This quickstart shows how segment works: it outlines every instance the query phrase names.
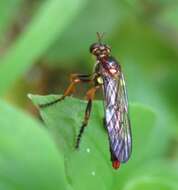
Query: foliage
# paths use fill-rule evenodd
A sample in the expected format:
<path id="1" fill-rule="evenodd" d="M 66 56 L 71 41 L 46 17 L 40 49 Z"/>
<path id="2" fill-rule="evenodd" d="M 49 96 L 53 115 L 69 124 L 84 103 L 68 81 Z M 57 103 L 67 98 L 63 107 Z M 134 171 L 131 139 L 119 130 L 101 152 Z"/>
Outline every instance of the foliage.
<path id="1" fill-rule="evenodd" d="M 178 1 L 172 0 L 159 0 L 155 1 L 149 0 L 140 1 L 134 0 L 96 0 L 60 0 L 31 1 L 25 0 L 0 1 L 0 108 L 0 140 L 0 162 L 1 166 L 0 179 L 0 189 L 60 189 L 80 189 L 85 188 L 118 189 L 130 190 L 141 189 L 177 189 L 177 183 L 178 137 L 177 123 L 178 105 L 177 96 L 178 44 L 177 35 Z M 73 149 L 74 142 L 81 123 L 86 103 L 77 99 L 68 98 L 63 102 L 40 111 L 41 115 L 48 130 L 45 129 L 43 124 L 23 113 L 27 111 L 33 113 L 33 118 L 37 116 L 30 101 L 25 97 L 28 92 L 39 94 L 62 91 L 66 87 L 67 75 L 72 72 L 90 73 L 95 62 L 89 55 L 88 48 L 96 39 L 96 31 L 105 32 L 104 41 L 112 47 L 112 53 L 121 63 L 126 80 L 129 94 L 134 145 L 131 160 L 117 171 L 112 170 L 109 156 L 107 136 L 102 126 L 103 109 L 100 101 L 95 101 L 90 123 L 84 134 L 79 152 Z M 36 104 L 56 98 L 56 96 L 32 96 L 32 101 Z M 79 98 L 84 90 L 79 88 Z M 15 105 L 23 110 L 17 109 Z"/>
<path id="2" fill-rule="evenodd" d="M 20 110 L 13 108 L 6 103 L 2 101 L 0 103 L 1 110 L 0 111 L 0 120 L 1 132 L 0 137 L 0 151 L 1 155 L 0 160 L 1 171 L 0 172 L 0 188 L 8 190 L 15 189 L 55 189 L 60 186 L 62 189 L 66 189 L 67 182 L 64 173 L 64 161 L 63 157 L 59 151 L 51 138 L 47 132 L 39 122 L 35 121 L 26 114 L 22 113 Z"/>
<path id="3" fill-rule="evenodd" d="M 94 106 L 89 125 L 84 134 L 79 151 L 74 150 L 75 139 L 81 125 L 81 123 L 86 104 L 86 102 L 71 98 L 66 98 L 65 100 L 47 108 L 40 109 L 40 114 L 46 125 L 46 126 L 53 135 L 56 141 L 59 146 L 59 150 L 62 151 L 65 159 L 66 174 L 70 180 L 70 183 L 74 189 L 98 189 L 98 184 L 100 184 L 101 189 L 110 189 L 114 188 L 123 189 L 132 189 L 138 186 L 144 186 L 144 183 L 147 188 L 147 182 L 142 181 L 149 179 L 149 185 L 153 184 L 157 187 L 163 187 L 172 186 L 172 182 L 176 183 L 175 179 L 170 176 L 164 175 L 158 177 L 157 173 L 159 170 L 166 171 L 166 167 L 164 167 L 164 161 L 161 163 L 156 160 L 164 160 L 164 155 L 166 146 L 163 147 L 163 143 L 167 136 L 163 134 L 164 132 L 159 127 L 155 113 L 148 108 L 142 105 L 134 104 L 131 107 L 131 122 L 132 124 L 134 144 L 133 143 L 134 151 L 131 159 L 126 165 L 121 165 L 121 169 L 117 172 L 113 171 L 110 160 L 107 135 L 102 122 L 103 115 L 102 102 L 100 101 L 95 101 Z M 60 96 L 38 96 L 30 95 L 29 96 L 37 106 L 40 104 L 46 103 L 59 97 Z M 157 142 L 157 137 L 153 138 L 156 131 L 163 136 L 162 141 Z M 134 176 L 138 171 L 138 177 Z M 164 179 L 168 180 L 165 185 Z M 128 180 L 132 182 L 127 184 Z M 178 186 L 176 184 L 174 188 Z"/>

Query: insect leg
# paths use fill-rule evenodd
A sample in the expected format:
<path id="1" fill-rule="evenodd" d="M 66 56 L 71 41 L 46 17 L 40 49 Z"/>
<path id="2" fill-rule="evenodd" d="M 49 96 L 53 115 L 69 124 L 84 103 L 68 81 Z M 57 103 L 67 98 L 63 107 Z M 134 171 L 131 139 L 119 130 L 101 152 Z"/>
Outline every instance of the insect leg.
<path id="1" fill-rule="evenodd" d="M 44 108 L 52 105 L 62 100 L 67 96 L 70 96 L 75 90 L 75 85 L 81 82 L 88 82 L 92 81 L 91 75 L 77 74 L 73 74 L 70 76 L 70 80 L 71 82 L 67 89 L 65 91 L 63 95 L 59 98 L 50 102 L 42 104 L 39 105 L 40 108 Z"/>
<path id="2" fill-rule="evenodd" d="M 87 106 L 85 112 L 84 119 L 82 123 L 82 125 L 80 129 L 79 134 L 78 134 L 75 147 L 76 149 L 79 148 L 80 141 L 85 128 L 87 125 L 89 120 L 92 107 L 92 101 L 94 98 L 96 91 L 100 86 L 96 86 L 94 87 L 89 90 L 88 91 L 86 95 L 88 100 Z"/>
<path id="3" fill-rule="evenodd" d="M 75 146 L 76 149 L 80 147 L 79 146 L 81 138 L 82 135 L 86 126 L 87 126 L 91 111 L 92 105 L 92 100 L 90 99 L 87 104 L 87 106 L 85 112 L 84 121 L 82 122 L 82 126 L 81 127 L 78 135 L 77 138 Z"/>
<path id="4" fill-rule="evenodd" d="M 107 129 L 106 117 L 103 117 L 103 126 L 106 131 Z"/>

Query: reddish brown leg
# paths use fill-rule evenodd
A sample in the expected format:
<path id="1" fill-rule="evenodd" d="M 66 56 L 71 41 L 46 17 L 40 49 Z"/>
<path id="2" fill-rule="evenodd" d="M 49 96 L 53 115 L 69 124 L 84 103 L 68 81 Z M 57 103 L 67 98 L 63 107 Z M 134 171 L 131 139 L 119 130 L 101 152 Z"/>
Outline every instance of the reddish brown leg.
<path id="1" fill-rule="evenodd" d="M 81 82 L 88 82 L 92 81 L 91 76 L 91 75 L 74 74 L 73 74 L 70 77 L 71 84 L 70 82 L 70 84 L 62 96 L 59 98 L 50 102 L 44 104 L 40 104 L 39 106 L 40 108 L 44 108 L 52 105 L 62 100 L 67 96 L 70 96 L 75 90 L 75 85 Z"/>
<path id="2" fill-rule="evenodd" d="M 81 139 L 82 135 L 84 132 L 84 130 L 87 125 L 89 120 L 92 107 L 92 101 L 94 98 L 96 91 L 100 86 L 96 86 L 94 87 L 89 90 L 88 91 L 86 95 L 87 97 L 88 102 L 87 105 L 85 112 L 84 119 L 82 123 L 82 125 L 80 129 L 79 134 L 78 134 L 75 147 L 76 149 L 80 147 L 79 146 Z"/>

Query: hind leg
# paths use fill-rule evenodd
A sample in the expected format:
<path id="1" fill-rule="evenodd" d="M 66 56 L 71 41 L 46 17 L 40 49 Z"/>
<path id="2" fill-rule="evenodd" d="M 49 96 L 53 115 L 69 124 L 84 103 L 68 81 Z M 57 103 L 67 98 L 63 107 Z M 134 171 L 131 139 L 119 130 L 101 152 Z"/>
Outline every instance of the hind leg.
<path id="1" fill-rule="evenodd" d="M 86 96 L 87 96 L 88 101 L 87 106 L 85 112 L 84 119 L 82 123 L 82 125 L 80 129 L 79 133 L 77 137 L 75 148 L 78 149 L 79 147 L 79 143 L 80 145 L 81 138 L 84 132 L 84 129 L 87 127 L 90 116 L 91 111 L 92 107 L 92 102 L 94 98 L 96 91 L 100 86 L 96 86 L 94 87 L 89 90 L 88 91 Z"/>
<path id="2" fill-rule="evenodd" d="M 103 117 L 103 126 L 105 130 L 107 130 L 106 117 Z"/>

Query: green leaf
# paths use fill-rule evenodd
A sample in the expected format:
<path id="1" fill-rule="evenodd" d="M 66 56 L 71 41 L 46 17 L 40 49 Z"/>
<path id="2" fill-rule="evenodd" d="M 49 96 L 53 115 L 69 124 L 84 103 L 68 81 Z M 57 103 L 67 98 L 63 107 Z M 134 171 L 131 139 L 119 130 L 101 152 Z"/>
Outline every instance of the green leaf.
<path id="1" fill-rule="evenodd" d="M 40 108 L 40 113 L 46 125 L 53 134 L 59 146 L 63 151 L 65 155 L 67 174 L 68 178 L 69 178 L 74 189 L 92 189 L 98 189 L 98 184 L 100 184 L 102 189 L 111 189 L 115 179 L 115 171 L 114 173 L 111 165 L 107 134 L 103 126 L 103 106 L 101 101 L 95 101 L 88 126 L 86 129 L 81 142 L 79 151 L 74 150 L 75 139 L 81 125 L 86 105 L 86 102 L 72 98 L 67 97 L 65 100 L 51 106 L 41 109 Z M 131 158 L 127 164 L 123 164 L 119 171 L 122 179 L 127 178 L 128 173 L 139 163 L 141 164 L 145 162 L 159 157 L 157 153 L 160 143 L 155 141 L 156 147 L 150 155 L 149 139 L 153 134 L 156 127 L 156 115 L 151 109 L 138 104 L 133 104 L 131 107 L 131 119 L 133 135 L 133 153 Z M 29 96 L 37 107 L 40 104 L 47 103 L 60 97 L 56 95 L 42 96 L 35 95 L 31 95 Z"/>
<path id="2" fill-rule="evenodd" d="M 61 151 L 56 147 L 53 141 L 47 132 L 41 124 L 31 118 L 27 115 L 16 109 L 8 105 L 7 103 L 0 101 L 0 116 L 1 114 L 0 121 L 0 163 L 0 189 L 12 190 L 28 190 L 32 189 L 36 190 L 43 189 L 47 190 L 56 189 L 67 189 L 67 181 L 65 176 L 64 161 L 63 155 L 61 155 Z"/>
<path id="3" fill-rule="evenodd" d="M 70 180 L 72 185 L 74 189 L 96 189 L 100 183 L 101 189 L 107 189 L 111 186 L 112 180 L 111 165 L 110 165 L 108 149 L 107 141 L 107 137 L 102 126 L 102 116 L 100 111 L 102 105 L 94 106 L 94 112 L 90 115 L 93 115 L 89 123 L 90 128 L 89 126 L 86 130 L 86 135 L 83 136 L 80 149 L 79 151 L 74 150 L 74 145 L 76 136 L 78 132 L 83 117 L 86 104 L 85 102 L 70 98 L 67 98 L 66 101 L 63 101 L 53 106 L 43 110 L 40 112 L 43 119 L 48 128 L 51 129 L 60 148 L 62 147 L 65 155 L 67 175 Z M 48 102 L 57 97 L 58 96 L 49 96 L 45 97 L 39 96 L 31 96 L 32 100 L 36 105 L 41 103 Z M 97 136 L 101 138 L 101 140 L 97 142 Z M 104 179 L 105 183 L 102 183 Z M 105 146 L 102 145 L 105 144 Z"/>
<path id="4" fill-rule="evenodd" d="M 19 77 L 37 60 L 60 35 L 73 19 L 77 14 L 82 7 L 85 1 L 79 0 L 69 1 L 71 0 L 62 1 L 54 0 L 52 1 L 45 1 L 42 6 L 38 11 L 26 29 L 22 34 L 16 41 L 12 46 L 4 58 L 1 62 L 0 73 L 0 95 L 3 95 L 7 90 L 13 83 L 15 79 Z"/>
<path id="5" fill-rule="evenodd" d="M 125 190 L 143 190 L 141 189 L 147 190 L 151 190 L 149 189 L 155 190 L 159 189 L 164 190 L 177 190 L 178 186 L 176 182 L 177 181 L 170 181 L 165 178 L 159 178 L 159 177 L 144 175 L 146 176 L 140 176 L 133 179 L 130 179 L 128 183 L 124 189 Z"/>
<path id="6" fill-rule="evenodd" d="M 177 164 L 172 164 L 167 161 L 160 160 L 150 163 L 145 163 L 145 165 L 140 166 L 133 171 L 131 175 L 129 175 L 129 179 L 124 184 L 122 189 L 127 190 L 133 190 L 150 189 L 154 190 L 158 189 L 165 190 L 176 190 L 178 187 L 178 182 L 177 184 L 178 176 L 178 168 Z M 118 188 L 121 188 L 121 186 L 122 185 L 118 184 Z"/>

